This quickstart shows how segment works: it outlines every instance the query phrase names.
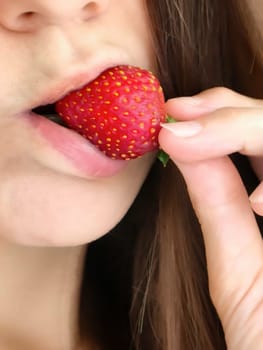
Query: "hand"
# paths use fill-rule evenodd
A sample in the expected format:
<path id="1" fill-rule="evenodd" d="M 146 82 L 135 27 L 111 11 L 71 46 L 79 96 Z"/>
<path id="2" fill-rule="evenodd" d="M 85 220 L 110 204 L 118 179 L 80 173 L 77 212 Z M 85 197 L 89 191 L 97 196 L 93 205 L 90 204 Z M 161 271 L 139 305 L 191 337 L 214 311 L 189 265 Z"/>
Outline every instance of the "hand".
<path id="1" fill-rule="evenodd" d="M 229 350 L 255 350 L 263 349 L 263 241 L 252 210 L 263 216 L 263 183 L 260 184 L 249 198 L 238 172 L 228 156 L 231 152 L 239 152 L 251 157 L 253 166 L 260 180 L 263 180 L 263 101 L 242 96 L 225 88 L 216 88 L 206 91 L 194 97 L 187 97 L 172 99 L 167 102 L 167 114 L 175 118 L 178 122 L 166 125 L 162 130 L 159 137 L 161 148 L 169 154 L 184 176 L 192 202 L 202 228 L 206 249 L 210 291 L 211 297 L 221 319 Z"/>

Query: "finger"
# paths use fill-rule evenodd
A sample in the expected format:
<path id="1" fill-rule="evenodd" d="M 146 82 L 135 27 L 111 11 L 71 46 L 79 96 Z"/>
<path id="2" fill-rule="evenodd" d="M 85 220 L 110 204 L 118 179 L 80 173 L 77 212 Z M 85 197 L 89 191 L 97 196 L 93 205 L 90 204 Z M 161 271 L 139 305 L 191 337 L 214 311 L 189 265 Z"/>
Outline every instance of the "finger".
<path id="1" fill-rule="evenodd" d="M 255 212 L 259 215 L 263 216 L 263 183 L 261 183 L 258 186 L 250 196 L 251 206 Z M 260 181 L 263 181 L 263 156 L 258 156 L 260 157 L 250 157 L 250 162 L 255 172 L 255 173 Z"/>
<path id="2" fill-rule="evenodd" d="M 215 305 L 223 322 L 224 327 L 228 328 L 228 324 L 233 318 L 233 313 L 235 309 L 244 299 L 249 289 L 253 284 L 257 275 L 263 266 L 263 249 L 261 236 L 244 187 L 240 178 L 233 164 L 226 156 L 222 158 L 194 163 L 177 163 L 186 181 L 190 196 L 202 228 L 205 243 L 208 268 L 210 292 Z M 262 290 L 255 297 L 252 302 L 259 303 L 262 297 Z M 238 317 L 237 322 L 242 322 L 248 315 L 244 313 Z"/>
<path id="3" fill-rule="evenodd" d="M 159 135 L 159 140 L 161 148 L 170 155 L 171 150 L 178 161 L 188 162 L 204 160 L 210 158 L 214 158 L 237 152 L 247 155 L 259 156 L 263 154 L 263 108 L 222 108 L 198 118 L 198 120 L 163 124 L 163 127 Z"/>
<path id="4" fill-rule="evenodd" d="M 166 103 L 166 108 L 167 114 L 175 118 L 175 120 L 185 120 L 194 119 L 203 115 L 222 108 L 227 107 L 253 108 L 263 108 L 263 101 L 258 99 L 254 99 L 246 96 L 241 95 L 229 89 L 222 87 L 217 87 L 215 88 L 209 89 L 202 92 L 201 93 L 191 97 L 182 97 L 170 99 Z"/>
<path id="5" fill-rule="evenodd" d="M 259 215 L 263 216 L 263 183 L 261 183 L 254 191 L 250 196 L 251 205 L 254 211 Z"/>

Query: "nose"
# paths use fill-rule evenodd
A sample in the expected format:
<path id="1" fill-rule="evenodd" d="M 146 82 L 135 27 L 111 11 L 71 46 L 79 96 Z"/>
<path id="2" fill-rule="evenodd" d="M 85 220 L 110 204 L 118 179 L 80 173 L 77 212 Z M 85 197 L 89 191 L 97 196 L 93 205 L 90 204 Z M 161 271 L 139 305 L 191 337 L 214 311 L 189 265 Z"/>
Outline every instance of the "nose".
<path id="1" fill-rule="evenodd" d="M 47 24 L 62 24 L 69 21 L 87 21 L 101 14 L 107 8 L 109 0 L 97 0 L 93 1 L 85 0 L 0 0 L 0 24 L 5 28 L 12 31 L 23 32 L 28 32 L 35 31 Z"/>

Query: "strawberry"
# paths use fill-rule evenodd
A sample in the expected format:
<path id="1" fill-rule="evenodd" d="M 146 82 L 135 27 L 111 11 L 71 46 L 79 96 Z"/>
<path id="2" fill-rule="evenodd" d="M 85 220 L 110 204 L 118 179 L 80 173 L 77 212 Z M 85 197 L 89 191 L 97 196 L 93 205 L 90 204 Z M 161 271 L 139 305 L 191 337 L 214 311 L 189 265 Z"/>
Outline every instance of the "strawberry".
<path id="1" fill-rule="evenodd" d="M 166 121 L 166 116 L 164 108 L 164 97 L 162 89 L 158 80 L 151 72 L 137 67 L 123 65 L 114 67 L 106 70 L 93 81 L 79 90 L 71 92 L 62 99 L 56 103 L 56 111 L 68 126 L 86 138 L 108 156 L 114 159 L 119 159 L 128 160 L 136 158 L 148 152 L 159 149 L 158 136 L 161 127 L 160 123 Z"/>

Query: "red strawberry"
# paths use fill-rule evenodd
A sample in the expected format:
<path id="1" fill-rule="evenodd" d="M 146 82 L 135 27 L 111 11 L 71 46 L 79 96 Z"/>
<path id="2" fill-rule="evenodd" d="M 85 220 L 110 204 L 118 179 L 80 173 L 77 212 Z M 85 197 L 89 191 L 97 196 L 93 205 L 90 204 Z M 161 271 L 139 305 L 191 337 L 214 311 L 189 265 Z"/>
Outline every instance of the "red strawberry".
<path id="1" fill-rule="evenodd" d="M 69 127 L 81 134 L 108 156 L 114 159 L 122 159 L 127 160 L 139 157 L 147 152 L 158 149 L 158 136 L 160 129 L 160 123 L 165 121 L 166 117 L 164 107 L 164 98 L 162 89 L 158 80 L 151 72 L 137 67 L 127 66 L 117 66 L 104 71 L 100 76 L 86 86 L 79 90 L 70 93 L 56 104 L 56 111 Z"/>

